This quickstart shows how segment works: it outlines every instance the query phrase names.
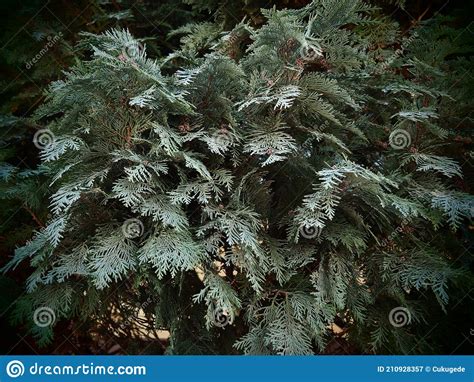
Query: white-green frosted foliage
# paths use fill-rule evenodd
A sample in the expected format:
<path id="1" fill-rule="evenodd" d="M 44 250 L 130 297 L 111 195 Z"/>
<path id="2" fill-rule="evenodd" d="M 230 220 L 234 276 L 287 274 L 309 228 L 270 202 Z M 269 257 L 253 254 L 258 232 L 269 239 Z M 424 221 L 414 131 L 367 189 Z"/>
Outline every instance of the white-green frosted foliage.
<path id="1" fill-rule="evenodd" d="M 251 354 L 311 354 L 323 350 L 331 335 L 330 326 L 335 320 L 343 321 L 352 336 L 370 337 L 374 352 L 408 333 L 390 326 L 388 315 L 392 307 L 410 305 L 410 311 L 417 312 L 411 289 L 432 293 L 444 309 L 449 303 L 448 284 L 461 273 L 451 267 L 445 251 L 436 245 L 436 229 L 457 229 L 473 215 L 473 197 L 456 190 L 454 181 L 462 178 L 461 164 L 443 155 L 442 147 L 446 140 L 445 111 L 437 105 L 449 95 L 419 78 L 410 80 L 401 76 L 397 61 L 409 60 L 415 78 L 422 62 L 403 55 L 380 74 L 373 48 L 377 45 L 380 57 L 389 56 L 397 35 L 394 24 L 387 31 L 386 44 L 375 42 L 375 29 L 387 20 L 377 18 L 377 11 L 361 1 L 318 0 L 299 10 L 265 10 L 266 23 L 258 30 L 243 22 L 230 32 L 220 33 L 216 24 L 190 25 L 176 32 L 184 35 L 182 48 L 161 63 L 149 57 L 147 49 L 128 32 L 114 30 L 98 36 L 86 33 L 82 45 L 93 50 L 93 56 L 65 74 L 64 79 L 52 84 L 46 102 L 36 115 L 54 135 L 55 141 L 40 154 L 51 176 L 51 220 L 29 243 L 18 249 L 10 267 L 29 258 L 35 270 L 29 281 L 29 292 L 41 293 L 41 288 L 74 284 L 81 295 L 94 307 L 94 291 L 121 288 L 145 290 L 156 298 L 156 320 L 172 332 L 172 351 L 177 351 L 182 334 L 201 327 L 198 337 L 209 342 L 215 311 L 221 309 L 234 318 L 239 329 L 234 349 Z M 391 147 L 390 133 L 402 129 L 413 136 L 409 147 Z M 163 74 L 162 67 L 171 68 L 177 61 L 181 66 L 172 74 Z M 15 175 L 13 169 L 1 168 L 4 179 Z M 186 312 L 205 303 L 198 316 Z M 228 53 L 239 48 L 239 57 Z M 234 322 L 224 329 L 233 331 Z"/>

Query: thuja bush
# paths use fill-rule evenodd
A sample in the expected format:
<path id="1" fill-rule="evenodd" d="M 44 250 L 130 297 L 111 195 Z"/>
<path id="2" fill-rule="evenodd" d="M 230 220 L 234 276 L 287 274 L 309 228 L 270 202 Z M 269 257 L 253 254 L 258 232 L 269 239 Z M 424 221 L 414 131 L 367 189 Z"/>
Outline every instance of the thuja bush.
<path id="1" fill-rule="evenodd" d="M 184 34 L 181 49 L 160 62 L 148 57 L 145 45 L 134 39 L 127 30 L 113 30 L 101 35 L 84 34 L 82 46 L 94 54 L 66 72 L 64 79 L 51 84 L 46 101 L 35 114 L 41 127 L 34 141 L 41 146 L 42 169 L 50 175 L 51 221 L 20 249 L 5 269 L 9 270 L 27 260 L 34 269 L 26 284 L 27 293 L 16 306 L 15 319 L 25 322 L 41 344 L 51 341 L 56 323 L 71 319 L 100 322 L 119 320 L 111 335 L 120 335 L 140 312 L 149 330 L 162 329 L 171 332 L 167 353 L 315 354 L 324 351 L 331 338 L 341 337 L 362 352 L 427 353 L 426 325 L 432 325 L 431 306 L 450 314 L 450 289 L 473 285 L 466 261 L 458 262 L 453 245 L 459 228 L 472 220 L 473 200 L 462 180 L 464 164 L 445 155 L 470 134 L 471 121 L 464 118 L 472 103 L 458 78 L 472 72 L 469 47 L 441 17 L 400 33 L 398 25 L 362 1 L 317 0 L 299 10 L 264 10 L 265 24 L 256 30 L 243 21 L 228 33 L 213 24 L 192 24 L 176 32 Z"/>

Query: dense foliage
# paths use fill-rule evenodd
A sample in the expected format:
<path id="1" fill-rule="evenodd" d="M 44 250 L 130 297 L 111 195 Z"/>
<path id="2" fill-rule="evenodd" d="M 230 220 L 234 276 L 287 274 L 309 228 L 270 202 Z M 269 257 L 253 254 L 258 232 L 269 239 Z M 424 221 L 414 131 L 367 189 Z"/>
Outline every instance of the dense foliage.
<path id="1" fill-rule="evenodd" d="M 438 314 L 448 314 L 453 308 L 452 298 L 463 300 L 472 286 L 472 257 L 464 230 L 473 219 L 474 203 L 463 175 L 470 172 L 472 122 L 468 115 L 472 106 L 472 42 L 443 15 L 403 30 L 376 7 L 360 1 L 317 0 L 299 9 L 263 10 L 263 26 L 244 20 L 227 32 L 228 14 L 223 22 L 190 23 L 170 33 L 181 38 L 181 45 L 159 61 L 150 57 L 146 41 L 136 40 L 127 29 L 114 29 L 102 34 L 83 33 L 78 49 L 92 52 L 90 59 L 81 59 L 49 87 L 45 102 L 35 111 L 35 145 L 41 148 L 41 164 L 37 169 L 47 180 L 47 192 L 50 196 L 49 220 L 4 268 L 7 272 L 28 260 L 33 270 L 26 283 L 27 294 L 16 305 L 15 320 L 26 323 L 41 345 L 51 341 L 56 323 L 73 319 L 110 325 L 115 334 L 126 333 L 132 316 L 142 319 L 150 335 L 160 329 L 170 331 L 169 353 L 311 354 L 324 352 L 335 338 L 341 338 L 360 352 L 391 353 L 428 353 L 440 346 L 425 336 Z M 34 320 L 37 309 L 45 309 L 54 316 L 53 325 L 40 325 Z M 5 181 L 29 176 L 6 164 L 1 169 Z M 16 181 L 10 192 L 21 192 Z"/>

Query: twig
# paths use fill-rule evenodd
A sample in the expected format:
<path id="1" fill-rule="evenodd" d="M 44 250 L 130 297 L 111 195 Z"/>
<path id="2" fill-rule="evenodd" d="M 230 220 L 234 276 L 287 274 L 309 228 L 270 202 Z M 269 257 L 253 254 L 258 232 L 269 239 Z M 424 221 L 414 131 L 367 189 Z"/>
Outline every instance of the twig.
<path id="1" fill-rule="evenodd" d="M 42 228 L 44 228 L 44 223 L 41 222 L 41 221 L 31 209 L 25 204 L 24 203 L 23 207 L 31 216 L 36 223 Z"/>

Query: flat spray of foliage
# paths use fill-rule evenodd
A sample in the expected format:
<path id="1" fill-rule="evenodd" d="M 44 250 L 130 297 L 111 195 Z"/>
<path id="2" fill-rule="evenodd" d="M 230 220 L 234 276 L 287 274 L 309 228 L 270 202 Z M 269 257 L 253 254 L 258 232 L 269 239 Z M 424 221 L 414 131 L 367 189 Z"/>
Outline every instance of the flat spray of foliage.
<path id="1" fill-rule="evenodd" d="M 43 149 L 41 169 L 50 175 L 51 221 L 24 246 L 18 249 L 7 269 L 28 260 L 35 269 L 27 281 L 28 294 L 19 305 L 16 318 L 29 322 L 36 307 L 47 306 L 54 310 L 57 321 L 74 317 L 85 320 L 106 314 L 109 295 L 119 294 L 118 308 L 137 305 L 143 295 L 154 299 L 147 313 L 154 326 L 171 331 L 170 354 L 233 352 L 256 354 L 312 354 L 322 351 L 333 334 L 329 327 L 336 321 L 344 328 L 345 338 L 368 352 L 423 352 L 424 341 L 416 326 L 430 320 L 423 307 L 434 299 L 442 309 L 449 309 L 449 291 L 465 273 L 460 263 L 454 265 L 443 240 L 472 216 L 473 198 L 453 186 L 463 176 L 460 164 L 443 154 L 466 105 L 457 87 L 450 87 L 459 73 L 472 70 L 471 62 L 462 58 L 446 60 L 456 46 L 442 39 L 455 32 L 435 20 L 401 34 L 398 26 L 361 1 L 318 0 L 299 10 L 265 10 L 266 23 L 256 30 L 244 22 L 225 34 L 213 23 L 190 25 L 175 33 L 184 33 L 182 47 L 160 63 L 148 57 L 146 47 L 125 30 L 113 30 L 102 35 L 85 34 L 82 46 L 93 51 L 92 58 L 73 67 L 62 80 L 51 84 L 45 104 L 36 112 L 37 121 L 55 138 Z M 410 324 L 400 328 L 391 324 L 390 311 L 401 306 L 410 316 Z M 30 325 L 41 344 L 52 340 L 53 328 Z M 216 317 L 220 313 L 228 322 L 224 328 Z M 409 39 L 402 51 L 395 51 Z"/>

